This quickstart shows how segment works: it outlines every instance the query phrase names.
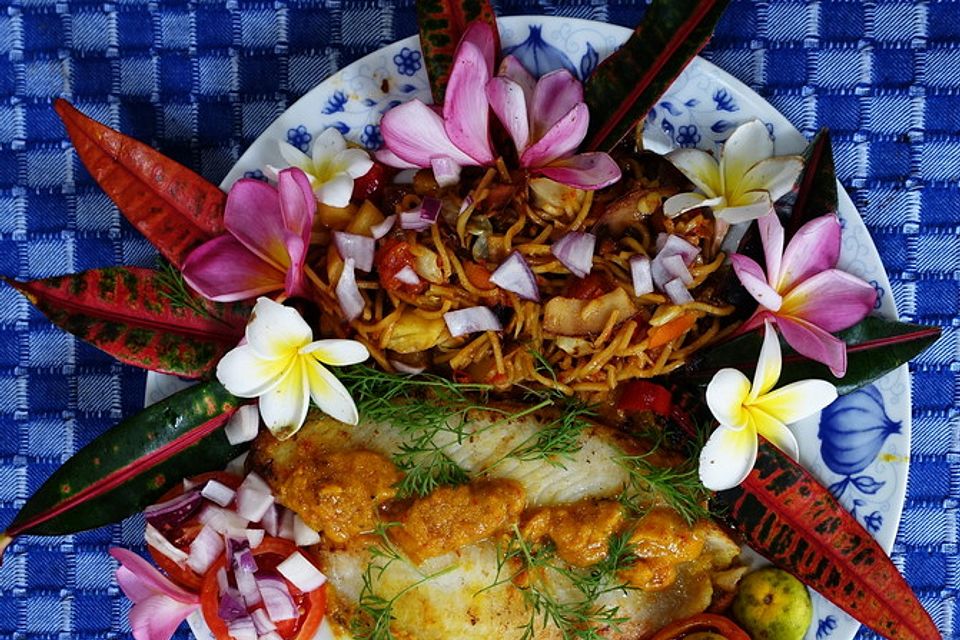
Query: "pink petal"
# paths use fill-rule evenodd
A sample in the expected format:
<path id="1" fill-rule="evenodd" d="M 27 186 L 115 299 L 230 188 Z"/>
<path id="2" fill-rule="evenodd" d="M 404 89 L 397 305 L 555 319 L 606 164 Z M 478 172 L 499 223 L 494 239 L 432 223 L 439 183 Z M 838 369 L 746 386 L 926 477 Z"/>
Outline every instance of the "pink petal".
<path id="1" fill-rule="evenodd" d="M 784 298 L 780 313 L 808 321 L 829 332 L 840 331 L 857 323 L 870 313 L 876 300 L 876 291 L 871 285 L 856 277 L 836 269 L 829 269 L 811 277 L 789 292 Z"/>
<path id="2" fill-rule="evenodd" d="M 775 287 L 779 292 L 785 292 L 815 274 L 835 267 L 839 258 L 841 237 L 841 227 L 836 217 L 832 215 L 825 215 L 811 221 L 802 226 L 788 244 L 783 256 L 779 277 Z"/>
<path id="3" fill-rule="evenodd" d="M 509 78 L 501 77 L 495 77 L 486 85 L 486 95 L 491 107 L 498 118 L 510 135 L 519 154 L 523 153 L 529 142 L 530 136 L 526 98 L 520 85 Z"/>
<path id="4" fill-rule="evenodd" d="M 375 155 L 378 161 L 389 166 L 402 169 L 420 168 L 419 166 L 406 161 L 400 158 L 388 149 L 384 148 L 375 152 Z"/>
<path id="5" fill-rule="evenodd" d="M 184 603 L 195 604 L 199 602 L 198 596 L 182 589 L 160 573 L 157 569 L 142 557 L 126 549 L 118 547 L 112 547 L 109 551 L 110 555 L 120 563 L 118 570 L 118 582 L 126 595 L 134 602 L 141 601 L 142 597 L 157 594 L 161 594 Z M 121 571 L 123 576 L 121 581 Z"/>
<path id="6" fill-rule="evenodd" d="M 771 213 L 758 219 L 758 227 L 764 252 L 768 284 L 775 287 L 780 271 L 784 248 L 784 232 L 783 227 L 776 212 Z"/>
<path id="7" fill-rule="evenodd" d="M 443 116 L 446 132 L 451 142 L 475 160 L 472 164 L 484 165 L 493 162 L 494 158 L 489 139 L 489 106 L 484 89 L 491 76 L 491 68 L 485 61 L 483 52 L 476 45 L 464 40 L 458 50 L 446 91 L 443 108 Z"/>
<path id="8" fill-rule="evenodd" d="M 284 290 L 287 297 L 294 297 L 306 295 L 307 291 L 306 281 L 304 271 L 304 266 L 307 253 L 307 246 L 299 236 L 288 233 L 286 241 L 286 245 L 291 258 L 291 265 L 288 269 L 285 275 L 284 286 Z"/>
<path id="9" fill-rule="evenodd" d="M 261 181 L 252 179 L 241 179 L 235 183 L 228 193 L 224 215 L 224 226 L 248 249 L 279 270 L 285 269 L 288 259 L 283 243 L 284 221 L 277 189 Z"/>
<path id="10" fill-rule="evenodd" d="M 494 48 L 495 44 L 495 36 L 493 29 L 489 23 L 479 20 L 475 20 L 468 24 L 462 36 L 455 56 L 455 60 L 460 54 L 460 50 L 467 44 L 477 48 L 481 53 L 485 64 L 491 74 L 495 64 L 496 52 Z"/>
<path id="11" fill-rule="evenodd" d="M 764 308 L 760 307 L 734 332 L 733 336 L 739 336 L 750 332 L 759 327 L 763 327 L 767 319 L 775 322 L 775 318 L 772 313 Z"/>
<path id="12" fill-rule="evenodd" d="M 280 208 L 285 229 L 302 238 L 304 245 L 309 243 L 314 216 L 316 209 L 316 201 L 311 184 L 307 176 L 301 169 L 295 167 L 280 171 L 278 178 L 278 187 Z"/>
<path id="13" fill-rule="evenodd" d="M 590 152 L 556 160 L 549 165 L 538 168 L 535 172 L 560 183 L 576 188 L 587 190 L 596 190 L 617 182 L 621 177 L 621 170 L 615 161 L 608 155 L 602 152 Z"/>
<path id="14" fill-rule="evenodd" d="M 818 327 L 810 323 L 797 318 L 778 316 L 776 322 L 786 342 L 798 353 L 810 359 L 827 365 L 835 376 L 841 377 L 845 374 L 847 363 L 846 346 L 844 342 Z"/>
<path id="15" fill-rule="evenodd" d="M 182 268 L 184 278 L 188 284 L 203 296 L 211 300 L 222 302 L 228 302 L 253 298 L 259 295 L 283 289 L 285 276 L 283 271 L 277 269 L 250 251 L 234 237 L 230 235 L 223 235 L 207 242 L 197 248 L 189 255 Z"/>
<path id="16" fill-rule="evenodd" d="M 381 131 L 387 148 L 402 160 L 421 168 L 430 167 L 432 157 L 446 156 L 463 166 L 472 166 L 478 164 L 474 159 L 462 151 L 451 142 L 444 127 L 443 119 L 430 107 L 419 100 L 412 100 L 387 111 L 381 121 Z"/>
<path id="17" fill-rule="evenodd" d="M 757 263 L 749 257 L 735 253 L 730 255 L 732 265 L 737 276 L 743 285 L 762 307 L 775 311 L 780 309 L 782 302 L 782 297 L 767 282 L 766 275 Z"/>
<path id="18" fill-rule="evenodd" d="M 129 620 L 133 637 L 137 640 L 169 640 L 183 621 L 193 613 L 199 607 L 198 603 L 189 604 L 174 600 L 163 595 L 156 595 L 134 605 L 129 614 Z"/>
<path id="19" fill-rule="evenodd" d="M 547 132 L 521 155 L 521 165 L 528 168 L 545 166 L 554 160 L 565 157 L 575 151 L 585 136 L 589 123 L 589 112 L 585 103 L 579 103 L 565 115 Z"/>
<path id="20" fill-rule="evenodd" d="M 565 69 L 558 69 L 543 76 L 537 81 L 533 96 L 531 110 L 533 121 L 532 127 L 534 139 L 538 139 L 545 134 L 558 122 L 580 103 L 583 102 L 583 88 L 579 81 L 575 78 Z"/>

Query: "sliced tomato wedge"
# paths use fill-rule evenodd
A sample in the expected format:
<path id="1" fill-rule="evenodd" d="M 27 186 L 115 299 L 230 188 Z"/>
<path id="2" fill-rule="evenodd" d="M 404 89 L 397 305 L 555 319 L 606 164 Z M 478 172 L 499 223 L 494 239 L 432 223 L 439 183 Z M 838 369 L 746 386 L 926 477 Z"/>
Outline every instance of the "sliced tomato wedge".
<path id="1" fill-rule="evenodd" d="M 750 636 L 730 619 L 720 615 L 703 613 L 669 624 L 653 636 L 650 640 L 680 640 L 696 633 L 713 633 L 727 640 L 750 640 Z"/>
<path id="2" fill-rule="evenodd" d="M 299 618 L 274 623 L 277 628 L 277 633 L 285 640 L 312 640 L 321 625 L 326 609 L 326 585 L 309 593 L 304 593 L 291 583 L 285 580 L 288 588 L 300 613 Z M 201 609 L 205 621 L 217 640 L 232 640 L 227 624 L 219 615 L 220 591 L 217 576 L 219 570 L 226 567 L 226 556 L 221 556 L 209 569 L 203 579 L 200 593 Z M 307 554 L 292 542 L 281 538 L 265 537 L 262 543 L 252 552 L 257 562 L 259 572 L 278 575 L 275 567 L 296 551 Z"/>

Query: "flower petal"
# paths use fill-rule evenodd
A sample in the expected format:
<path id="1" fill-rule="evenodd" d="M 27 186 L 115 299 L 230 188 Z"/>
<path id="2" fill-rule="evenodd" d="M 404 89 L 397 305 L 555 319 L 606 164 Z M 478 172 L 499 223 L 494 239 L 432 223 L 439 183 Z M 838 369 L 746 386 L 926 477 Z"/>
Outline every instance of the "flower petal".
<path id="1" fill-rule="evenodd" d="M 475 160 L 455 146 L 450 140 L 444 127 L 443 119 L 431 108 L 419 100 L 413 100 L 397 106 L 386 112 L 381 121 L 381 132 L 387 148 L 402 160 L 420 168 L 430 167 L 431 158 L 438 156 L 447 156 L 464 166 L 472 166 L 477 164 Z"/>
<path id="2" fill-rule="evenodd" d="M 465 39 L 459 46 L 447 86 L 443 106 L 443 115 L 445 130 L 451 142 L 475 160 L 472 164 L 482 165 L 492 163 L 494 159 L 489 137 L 489 106 L 484 89 L 491 77 L 491 70 L 486 61 L 483 52 L 476 46 Z"/>
<path id="3" fill-rule="evenodd" d="M 280 209 L 285 229 L 301 237 L 305 245 L 309 242 L 313 221 L 316 208 L 316 201 L 310 181 L 304 172 L 297 168 L 291 168 L 280 172 L 278 178 L 278 189 Z"/>
<path id="4" fill-rule="evenodd" d="M 309 408 L 310 392 L 307 379 L 306 358 L 296 357 L 284 376 L 276 386 L 259 397 L 259 409 L 265 424 L 277 439 L 284 440 L 295 434 L 303 425 Z"/>
<path id="5" fill-rule="evenodd" d="M 308 292 L 306 279 L 304 271 L 304 266 L 307 252 L 307 248 L 303 241 L 300 237 L 288 232 L 285 243 L 288 252 L 291 258 L 291 265 L 285 275 L 284 286 L 284 293 L 288 298 L 301 296 L 305 296 Z"/>
<path id="6" fill-rule="evenodd" d="M 719 371 L 715 374 L 708 385 L 706 392 L 706 401 L 711 412 L 721 425 L 725 425 L 732 428 L 742 429 L 748 425 L 748 417 L 743 410 L 743 402 L 748 398 L 750 391 L 750 382 L 744 374 L 737 369 L 727 368 Z"/>
<path id="7" fill-rule="evenodd" d="M 667 217 L 672 218 L 692 209 L 705 206 L 706 196 L 699 193 L 691 192 L 677 194 L 668 198 L 663 205 L 663 212 Z"/>
<path id="8" fill-rule="evenodd" d="M 120 547 L 113 547 L 109 549 L 109 554 L 121 564 L 118 570 L 118 583 L 128 598 L 135 602 L 143 599 L 131 593 L 132 591 L 139 595 L 153 594 L 160 593 L 185 603 L 196 603 L 200 601 L 197 595 L 186 591 L 175 584 L 162 574 L 151 564 L 136 553 Z M 123 571 L 123 579 L 121 580 L 121 571 Z"/>
<path id="9" fill-rule="evenodd" d="M 304 153 L 298 148 L 284 141 L 280 141 L 278 145 L 280 154 L 283 159 L 289 166 L 298 167 L 306 171 L 311 170 L 313 162 L 310 157 Z"/>
<path id="10" fill-rule="evenodd" d="M 737 193 L 743 193 L 755 190 L 763 190 L 769 193 L 771 200 L 775 201 L 790 191 L 796 182 L 803 167 L 803 159 L 799 156 L 778 156 L 768 158 L 759 162 L 744 175 L 738 186 Z"/>
<path id="11" fill-rule="evenodd" d="M 534 141 L 541 138 L 573 109 L 579 104 L 583 102 L 583 89 L 581 83 L 566 69 L 558 69 L 543 76 L 537 81 L 533 95 L 530 114 L 532 134 Z"/>
<path id="12" fill-rule="evenodd" d="M 718 197 L 723 192 L 718 162 L 712 155 L 699 149 L 684 148 L 671 151 L 666 155 L 667 159 L 703 193 L 710 198 Z"/>
<path id="13" fill-rule="evenodd" d="M 782 304 L 782 297 L 767 282 L 766 275 L 757 263 L 749 257 L 735 253 L 730 255 L 730 260 L 737 276 L 744 287 L 757 301 L 763 307 L 776 312 Z"/>
<path id="14" fill-rule="evenodd" d="M 325 182 L 316 185 L 314 191 L 317 199 L 322 203 L 332 207 L 342 208 L 348 206 L 353 192 L 354 184 L 354 179 L 346 172 L 337 174 Z"/>
<path id="15" fill-rule="evenodd" d="M 326 414 L 344 423 L 354 425 L 359 421 L 356 405 L 343 384 L 314 357 L 304 357 L 310 396 L 315 404 Z"/>
<path id="16" fill-rule="evenodd" d="M 132 634 L 135 640 L 169 640 L 183 621 L 199 608 L 199 603 L 187 604 L 163 595 L 155 595 L 134 605 L 129 614 L 129 618 Z"/>
<path id="17" fill-rule="evenodd" d="M 750 406 L 751 410 L 755 408 L 775 419 L 785 424 L 795 423 L 816 413 L 832 403 L 837 397 L 837 391 L 833 384 L 824 380 L 809 379 L 791 383 L 762 396 Z M 762 430 L 762 426 L 757 424 L 758 429 L 763 436 L 768 437 Z"/>
<path id="18" fill-rule="evenodd" d="M 780 377 L 782 365 L 781 351 L 779 338 L 771 322 L 765 322 L 764 329 L 764 336 L 759 355 L 750 392 L 749 401 L 754 400 L 774 387 Z"/>
<path id="19" fill-rule="evenodd" d="M 771 287 L 776 288 L 779 281 L 779 277 L 784 248 L 784 230 L 778 216 L 774 211 L 758 219 L 758 227 L 764 252 L 766 267 L 767 280 Z"/>
<path id="20" fill-rule="evenodd" d="M 795 460 L 799 460 L 799 445 L 796 438 L 783 422 L 756 407 L 751 407 L 750 411 L 757 433 L 765 438 L 782 451 Z"/>
<path id="21" fill-rule="evenodd" d="M 733 194 L 740 191 L 739 185 L 747 172 L 761 161 L 771 157 L 773 153 L 773 142 L 765 125 L 760 120 L 753 120 L 737 127 L 727 140 L 722 149 L 720 164 L 720 171 L 723 175 L 724 189 L 727 194 Z"/>
<path id="22" fill-rule="evenodd" d="M 361 363 L 369 358 L 369 350 L 360 342 L 355 340 L 339 339 L 326 339 L 313 342 L 301 348 L 299 354 L 310 354 L 322 363 L 334 366 L 346 366 Z"/>
<path id="23" fill-rule="evenodd" d="M 217 379 L 231 393 L 239 397 L 250 398 L 258 397 L 274 388 L 281 381 L 290 365 L 292 357 L 276 359 L 265 359 L 260 357 L 247 345 L 241 345 L 228 352 L 217 364 Z"/>
<path id="24" fill-rule="evenodd" d="M 375 152 L 376 159 L 383 164 L 393 167 L 403 169 L 411 169 L 422 168 L 418 165 L 414 164 L 402 159 L 387 148 L 382 148 Z"/>
<path id="25" fill-rule="evenodd" d="M 841 235 L 841 227 L 835 215 L 825 215 L 812 220 L 801 227 L 790 241 L 784 252 L 779 277 L 775 287 L 782 292 L 788 291 L 799 283 L 822 271 L 836 267 L 840 255 Z"/>
<path id="26" fill-rule="evenodd" d="M 699 462 L 699 474 L 701 481 L 708 490 L 719 491 L 729 489 L 739 485 L 748 477 L 754 466 L 757 457 L 758 443 L 756 433 L 752 428 L 735 429 L 722 425 L 712 433 L 701 452 Z"/>
<path id="27" fill-rule="evenodd" d="M 523 167 L 542 167 L 557 159 L 563 158 L 575 151 L 585 136 L 589 125 L 589 111 L 585 103 L 579 103 L 555 123 L 553 127 L 531 146 L 522 153 L 520 160 Z"/>
<path id="28" fill-rule="evenodd" d="M 785 296 L 781 314 L 805 320 L 829 332 L 841 331 L 855 324 L 867 316 L 873 308 L 877 294 L 873 286 L 857 277 L 836 269 L 829 269 L 811 277 L 794 288 Z"/>
<path id="29" fill-rule="evenodd" d="M 247 344 L 259 357 L 272 360 L 288 358 L 302 347 L 312 341 L 312 329 L 294 308 L 285 306 L 267 298 L 262 297 L 257 300 L 245 332 Z"/>
<path id="30" fill-rule="evenodd" d="M 488 23 L 481 20 L 474 20 L 468 24 L 462 36 L 455 55 L 455 59 L 460 55 L 460 48 L 468 44 L 476 48 L 480 51 L 487 69 L 492 73 L 495 63 L 496 52 L 494 47 L 496 39 L 493 31 L 493 27 Z"/>
<path id="31" fill-rule="evenodd" d="M 486 87 L 486 95 L 492 109 L 499 120 L 509 133 L 519 154 L 523 153 L 529 143 L 530 137 L 526 97 L 521 86 L 509 78 L 501 77 L 495 77 L 490 80 Z"/>
<path id="32" fill-rule="evenodd" d="M 797 318 L 786 316 L 776 318 L 777 325 L 787 343 L 798 353 L 810 359 L 827 365 L 835 376 L 842 377 L 846 374 L 847 363 L 846 346 L 844 342 L 821 328 L 807 321 Z"/>
<path id="33" fill-rule="evenodd" d="M 283 245 L 284 220 L 277 189 L 259 180 L 251 179 L 241 179 L 234 184 L 228 193 L 224 214 L 224 225 L 244 246 L 280 271 L 285 271 L 289 260 Z"/>
<path id="34" fill-rule="evenodd" d="M 548 165 L 537 169 L 536 173 L 571 187 L 586 190 L 594 190 L 602 188 L 617 182 L 621 177 L 621 171 L 616 162 L 605 153 L 601 152 L 589 152 L 555 160 Z"/>
<path id="35" fill-rule="evenodd" d="M 350 148 L 338 153 L 333 162 L 340 167 L 354 179 L 358 178 L 368 173 L 373 166 L 373 161 L 367 152 L 361 149 L 354 148 Z"/>
<path id="36" fill-rule="evenodd" d="M 182 273 L 187 283 L 205 298 L 220 302 L 230 302 L 253 298 L 259 295 L 284 289 L 284 273 L 270 264 L 264 261 L 231 235 L 223 235 L 204 243 L 191 252 L 184 263 Z"/>
<path id="37" fill-rule="evenodd" d="M 715 209 L 715 215 L 729 225 L 733 225 L 758 219 L 772 212 L 773 204 L 766 192 L 762 191 L 754 191 L 741 196 L 737 202 L 729 202 L 727 207 L 720 209 Z"/>
<path id="38" fill-rule="evenodd" d="M 340 130 L 334 127 L 328 127 L 321 132 L 313 142 L 312 149 L 312 158 L 315 163 L 319 164 L 343 151 L 347 149 L 347 144 Z"/>

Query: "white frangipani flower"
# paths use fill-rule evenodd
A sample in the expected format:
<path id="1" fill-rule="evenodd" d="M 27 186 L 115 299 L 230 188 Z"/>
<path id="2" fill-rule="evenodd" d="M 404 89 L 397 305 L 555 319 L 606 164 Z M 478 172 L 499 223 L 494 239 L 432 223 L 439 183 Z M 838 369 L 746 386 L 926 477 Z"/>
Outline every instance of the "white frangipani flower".
<path id="1" fill-rule="evenodd" d="M 370 357 L 366 347 L 358 341 L 338 339 L 313 341 L 312 330 L 295 309 L 261 296 L 257 301 L 246 329 L 244 341 L 222 358 L 217 367 L 217 378 L 231 394 L 246 398 L 259 398 L 260 413 L 266 425 L 277 438 L 285 439 L 297 432 L 304 423 L 311 399 L 322 411 L 336 419 L 349 424 L 356 424 L 358 420 L 357 408 L 344 385 L 324 365 L 342 366 L 360 363 Z"/>
<path id="2" fill-rule="evenodd" d="M 729 368 L 718 371 L 707 387 L 706 398 L 708 406 L 720 425 L 711 435 L 700 454 L 699 475 L 705 487 L 717 492 L 737 486 L 749 475 L 755 463 L 758 450 L 758 436 L 762 436 L 793 458 L 798 458 L 799 448 L 795 437 L 786 425 L 803 419 L 825 408 L 837 398 L 836 387 L 827 381 L 811 379 L 794 382 L 773 391 L 781 373 L 781 353 L 779 341 L 772 325 L 766 321 L 763 342 L 752 384 L 740 370 Z"/>
<path id="3" fill-rule="evenodd" d="M 773 156 L 773 142 L 765 125 L 757 119 L 738 126 L 724 144 L 718 161 L 713 155 L 702 150 L 685 148 L 672 151 L 665 157 L 695 185 L 697 191 L 673 195 L 664 204 L 664 214 L 673 217 L 692 209 L 705 206 L 710 207 L 718 221 L 731 225 L 756 219 L 768 213 L 775 201 L 791 190 L 804 165 L 800 156 Z"/>
<path id="4" fill-rule="evenodd" d="M 340 131 L 332 127 L 326 129 L 316 137 L 312 144 L 310 156 L 306 154 L 296 147 L 286 142 L 279 142 L 280 154 L 289 166 L 298 167 L 306 174 L 317 198 L 321 203 L 334 207 L 345 207 L 349 204 L 354 186 L 354 180 L 366 174 L 373 167 L 373 162 L 366 151 L 358 148 L 349 148 Z M 274 180 L 280 169 L 267 165 L 267 173 Z"/>

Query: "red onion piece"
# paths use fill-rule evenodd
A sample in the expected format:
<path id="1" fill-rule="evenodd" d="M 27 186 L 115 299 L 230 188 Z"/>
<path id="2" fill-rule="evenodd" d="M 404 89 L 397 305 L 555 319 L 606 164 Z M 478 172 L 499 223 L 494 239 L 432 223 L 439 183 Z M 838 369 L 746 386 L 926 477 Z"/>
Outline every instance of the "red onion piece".
<path id="1" fill-rule="evenodd" d="M 246 606 L 248 609 L 261 603 L 262 599 L 253 573 L 251 572 L 236 570 L 234 574 L 237 586 Z"/>
<path id="2" fill-rule="evenodd" d="M 658 256 L 682 255 L 685 265 L 690 265 L 700 252 L 700 249 L 688 242 L 681 237 L 670 233 L 666 238 L 662 247 L 658 249 Z"/>
<path id="3" fill-rule="evenodd" d="M 259 635 L 257 640 L 285 640 L 277 631 L 272 631 L 267 633 Z"/>
<path id="4" fill-rule="evenodd" d="M 679 278 L 685 284 L 690 284 L 693 280 L 693 278 L 684 262 L 684 258 L 678 254 L 673 254 L 662 259 L 663 266 L 671 276 L 669 279 Z"/>
<path id="5" fill-rule="evenodd" d="M 239 477 L 245 475 L 245 468 L 248 452 L 244 452 L 227 463 L 225 471 L 228 473 Z"/>
<path id="6" fill-rule="evenodd" d="M 229 588 L 221 591 L 218 613 L 219 617 L 228 623 L 235 621 L 246 616 L 246 609 L 242 602 L 241 597 L 238 591 Z"/>
<path id="7" fill-rule="evenodd" d="M 416 209 L 408 212 L 403 212 L 399 214 L 400 226 L 403 229 L 418 231 L 423 231 L 429 228 L 433 224 L 422 218 L 420 209 Z"/>
<path id="8" fill-rule="evenodd" d="M 215 480 L 209 480 L 201 491 L 201 495 L 221 507 L 226 507 L 232 502 L 236 494 L 234 490 L 227 486 Z"/>
<path id="9" fill-rule="evenodd" d="M 297 550 L 277 566 L 277 571 L 292 584 L 303 592 L 310 592 L 322 586 L 327 580 L 326 576 L 309 560 Z"/>
<path id="10" fill-rule="evenodd" d="M 253 573 L 258 570 L 258 565 L 251 551 L 249 542 L 245 536 L 241 538 L 228 536 L 228 544 L 229 556 L 235 570 Z"/>
<path id="11" fill-rule="evenodd" d="M 443 315 L 447 327 L 453 337 L 457 337 L 471 333 L 485 331 L 502 331 L 502 326 L 500 322 L 489 308 L 484 306 L 477 306 L 448 312 Z"/>
<path id="12" fill-rule="evenodd" d="M 280 522 L 278 532 L 278 537 L 290 540 L 294 540 L 294 528 L 295 514 L 291 511 L 287 509 L 281 509 Z"/>
<path id="13" fill-rule="evenodd" d="M 422 366 L 415 367 L 394 359 L 390 359 L 389 362 L 398 372 L 412 375 L 416 375 L 424 372 L 426 368 Z"/>
<path id="14" fill-rule="evenodd" d="M 505 290 L 515 293 L 520 297 L 527 300 L 540 301 L 540 294 L 535 275 L 523 257 L 517 250 L 510 254 L 490 276 L 490 282 Z"/>
<path id="15" fill-rule="evenodd" d="M 228 442 L 232 445 L 236 445 L 251 441 L 256 438 L 259 430 L 259 410 L 257 404 L 250 404 L 240 407 L 230 419 L 224 429 Z"/>
<path id="16" fill-rule="evenodd" d="M 461 168 L 459 164 L 445 156 L 431 159 L 431 165 L 436 183 L 441 187 L 445 187 L 455 185 L 459 181 Z"/>
<path id="17" fill-rule="evenodd" d="M 199 533 L 190 545 L 190 553 L 186 564 L 197 573 L 203 575 L 224 550 L 224 542 L 222 536 L 211 527 L 204 525 Z"/>
<path id="18" fill-rule="evenodd" d="M 203 501 L 199 491 L 194 489 L 167 501 L 149 506 L 143 511 L 146 521 L 161 530 L 167 531 L 180 525 L 196 513 L 200 508 Z"/>
<path id="19" fill-rule="evenodd" d="M 651 261 L 646 255 L 635 255 L 630 260 L 631 273 L 635 295 L 639 296 L 648 294 L 654 291 L 654 286 L 651 269 Z"/>
<path id="20" fill-rule="evenodd" d="M 420 210 L 420 218 L 426 222 L 432 224 L 437 221 L 442 206 L 442 202 L 440 199 L 433 197 L 427 196 L 422 199 Z"/>
<path id="21" fill-rule="evenodd" d="M 220 534 L 225 534 L 233 530 L 241 530 L 246 528 L 250 521 L 233 511 L 209 504 L 200 512 L 198 518 L 201 523 L 210 527 Z"/>
<path id="22" fill-rule="evenodd" d="M 666 283 L 663 287 L 664 291 L 673 303 L 678 305 L 688 303 L 693 301 L 693 298 L 683 282 L 678 278 L 677 278 Z"/>
<path id="23" fill-rule="evenodd" d="M 354 270 L 354 260 L 348 257 L 345 261 L 344 266 L 336 287 L 336 293 L 341 309 L 347 321 L 352 321 L 361 315 L 365 306 L 365 302 L 361 294 L 357 285 Z"/>
<path id="24" fill-rule="evenodd" d="M 395 278 L 401 282 L 410 285 L 416 285 L 420 284 L 421 280 L 419 276 L 411 266 L 406 265 L 395 274 Z"/>
<path id="25" fill-rule="evenodd" d="M 247 538 L 248 543 L 251 549 L 256 549 L 263 542 L 265 535 L 265 531 L 262 529 L 248 529 L 243 532 Z"/>
<path id="26" fill-rule="evenodd" d="M 397 217 L 395 214 L 386 217 L 381 223 L 371 226 L 371 233 L 373 238 L 377 240 L 383 237 L 391 230 L 395 223 Z"/>
<path id="27" fill-rule="evenodd" d="M 258 635 L 253 621 L 250 616 L 245 616 L 228 623 L 228 634 L 235 640 L 258 640 Z"/>
<path id="28" fill-rule="evenodd" d="M 270 618 L 269 614 L 262 608 L 258 608 L 250 614 L 260 638 L 265 634 L 276 631 L 277 627 Z"/>
<path id="29" fill-rule="evenodd" d="M 334 230 L 333 235 L 335 244 L 339 254 L 346 261 L 349 257 L 354 260 L 355 268 L 361 271 L 370 272 L 373 266 L 375 249 L 375 240 L 371 237 Z"/>
<path id="30" fill-rule="evenodd" d="M 175 546 L 154 527 L 151 524 L 147 523 L 145 531 L 145 540 L 147 544 L 154 548 L 154 549 L 180 566 L 184 566 L 189 558 L 188 554 L 184 552 Z"/>
<path id="31" fill-rule="evenodd" d="M 297 515 L 295 515 L 294 522 L 294 542 L 299 546 L 308 546 L 318 544 L 321 540 L 319 533 L 311 528 Z"/>
<path id="32" fill-rule="evenodd" d="M 263 479 L 255 473 L 249 473 L 238 488 L 236 497 L 238 514 L 250 521 L 257 522 L 263 518 L 269 508 L 275 501 L 269 487 Z"/>
<path id="33" fill-rule="evenodd" d="M 467 195 L 462 202 L 459 211 L 461 214 L 469 208 L 474 202 L 474 201 L 471 195 Z"/>
<path id="34" fill-rule="evenodd" d="M 580 278 L 586 277 L 592 269 L 592 260 L 596 242 L 596 235 L 586 232 L 570 232 L 551 246 L 551 253 L 575 275 Z"/>
<path id="35" fill-rule="evenodd" d="M 657 236 L 655 243 L 655 247 L 657 252 L 661 251 L 666 243 L 669 236 L 670 235 L 664 232 L 660 232 Z"/>
<path id="36" fill-rule="evenodd" d="M 217 572 L 216 579 L 217 577 L 218 588 L 221 593 L 225 593 L 230 589 L 227 572 L 225 567 L 220 567 Z M 238 598 L 239 596 L 239 592 L 236 592 Z"/>
<path id="37" fill-rule="evenodd" d="M 279 513 L 276 505 L 272 505 L 262 519 L 260 523 L 268 534 L 272 536 L 277 536 L 279 528 Z"/>
<path id="38" fill-rule="evenodd" d="M 264 606 L 269 617 L 272 622 L 280 622 L 286 620 L 295 619 L 300 616 L 297 607 L 284 580 L 277 576 L 257 577 L 257 583 L 260 590 Z"/>

